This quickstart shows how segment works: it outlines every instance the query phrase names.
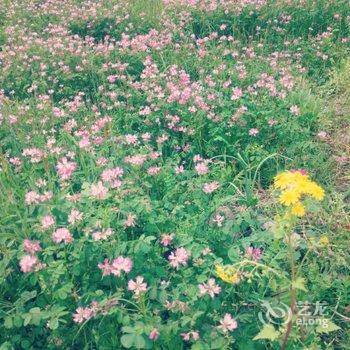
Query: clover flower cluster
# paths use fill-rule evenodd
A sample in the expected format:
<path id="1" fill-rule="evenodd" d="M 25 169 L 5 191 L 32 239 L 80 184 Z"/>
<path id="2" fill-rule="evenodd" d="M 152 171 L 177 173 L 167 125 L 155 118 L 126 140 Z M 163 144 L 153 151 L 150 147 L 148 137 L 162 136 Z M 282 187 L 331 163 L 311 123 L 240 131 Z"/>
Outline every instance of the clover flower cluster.
<path id="1" fill-rule="evenodd" d="M 98 263 L 98 268 L 102 270 L 103 274 L 103 276 L 113 275 L 118 277 L 120 276 L 122 272 L 128 273 L 131 271 L 133 264 L 131 259 L 126 257 L 126 258 L 122 256 L 119 256 L 111 262 L 107 259 L 105 259 L 103 263 Z"/>

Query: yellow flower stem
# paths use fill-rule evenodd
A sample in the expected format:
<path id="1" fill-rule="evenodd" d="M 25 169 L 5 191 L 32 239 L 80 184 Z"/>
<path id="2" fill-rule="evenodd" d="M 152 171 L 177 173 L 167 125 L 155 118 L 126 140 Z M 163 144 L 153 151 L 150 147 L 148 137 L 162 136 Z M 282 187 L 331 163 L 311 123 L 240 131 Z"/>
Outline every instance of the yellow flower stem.
<path id="1" fill-rule="evenodd" d="M 302 259 L 298 267 L 297 274 L 298 274 L 304 263 L 309 254 L 312 250 L 316 248 L 316 245 L 312 243 L 313 242 L 309 240 L 307 236 L 305 238 L 311 246 L 308 249 Z M 305 231 L 305 226 L 303 230 Z"/>
<path id="2" fill-rule="evenodd" d="M 289 321 L 287 325 L 287 329 L 285 334 L 281 348 L 281 350 L 285 350 L 288 343 L 288 339 L 291 331 L 292 330 L 293 320 L 293 316 L 296 310 L 297 300 L 296 290 L 294 286 L 294 285 L 296 278 L 296 269 L 294 255 L 294 250 L 292 242 L 292 230 L 289 230 L 288 243 L 288 256 L 291 270 L 291 274 L 290 297 L 290 308 L 292 316 Z"/>
<path id="3" fill-rule="evenodd" d="M 268 266 L 252 260 L 245 259 L 241 261 L 231 265 L 234 266 L 239 266 L 238 268 L 248 265 L 255 265 L 257 269 L 259 267 L 266 270 L 271 272 L 278 276 L 284 278 L 288 278 L 280 273 L 282 272 L 280 272 Z"/>

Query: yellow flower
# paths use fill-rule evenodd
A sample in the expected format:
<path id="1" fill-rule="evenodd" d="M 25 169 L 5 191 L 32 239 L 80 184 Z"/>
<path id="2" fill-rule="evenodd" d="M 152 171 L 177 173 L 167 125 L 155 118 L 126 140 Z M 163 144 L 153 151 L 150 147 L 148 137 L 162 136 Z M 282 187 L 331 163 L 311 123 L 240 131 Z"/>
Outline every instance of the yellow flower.
<path id="1" fill-rule="evenodd" d="M 308 185 L 307 189 L 307 193 L 314 197 L 315 199 L 320 201 L 321 200 L 323 199 L 325 194 L 323 189 L 320 186 L 313 182 L 312 182 Z"/>
<path id="2" fill-rule="evenodd" d="M 287 187 L 287 186 L 290 182 L 290 178 L 288 175 L 288 173 L 284 172 L 286 173 L 282 173 L 275 176 L 274 181 L 274 187 L 277 189 L 283 189 Z"/>
<path id="3" fill-rule="evenodd" d="M 305 207 L 299 202 L 298 202 L 292 206 L 291 211 L 293 215 L 297 215 L 295 216 L 301 217 L 305 215 Z"/>
<path id="4" fill-rule="evenodd" d="M 328 237 L 324 235 L 322 236 L 321 236 L 319 240 L 319 244 L 323 246 L 328 246 L 330 242 L 329 241 Z"/>
<path id="5" fill-rule="evenodd" d="M 215 267 L 216 273 L 219 278 L 225 282 L 232 284 L 235 284 L 239 283 L 240 279 L 239 275 L 236 269 L 232 266 L 226 265 L 227 266 L 220 265 L 216 265 Z"/>
<path id="6" fill-rule="evenodd" d="M 324 197 L 325 193 L 323 189 L 317 184 L 311 180 L 310 180 L 308 176 L 300 171 L 287 171 L 277 175 L 274 180 L 274 187 L 281 190 L 279 201 L 282 204 L 286 206 L 292 206 L 291 213 L 297 216 L 303 216 L 305 213 L 305 208 L 300 201 L 303 195 L 311 196 L 315 199 L 321 201 Z"/>
<path id="7" fill-rule="evenodd" d="M 289 187 L 308 180 L 308 175 L 304 175 L 299 171 L 287 171 L 277 175 L 274 180 L 274 187 L 278 189 L 278 188 L 283 189 L 289 188 Z"/>
<path id="8" fill-rule="evenodd" d="M 293 189 L 291 190 L 287 190 L 282 192 L 279 199 L 280 203 L 285 205 L 288 206 L 292 204 L 294 204 L 298 202 L 300 198 L 300 192 Z"/>

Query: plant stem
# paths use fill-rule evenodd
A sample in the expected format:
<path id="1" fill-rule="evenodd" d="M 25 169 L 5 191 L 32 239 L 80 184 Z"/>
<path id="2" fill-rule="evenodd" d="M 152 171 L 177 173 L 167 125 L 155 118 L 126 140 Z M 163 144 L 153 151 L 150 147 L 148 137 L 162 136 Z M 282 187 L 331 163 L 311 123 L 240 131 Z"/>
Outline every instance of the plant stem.
<path id="1" fill-rule="evenodd" d="M 293 317 L 296 307 L 296 290 L 294 286 L 294 285 L 296 278 L 296 270 L 294 256 L 294 250 L 292 242 L 292 230 L 290 230 L 288 242 L 289 259 L 291 270 L 291 283 L 290 292 L 291 298 L 290 303 L 291 317 L 287 325 L 287 329 L 285 334 L 281 348 L 281 350 L 285 350 L 288 342 L 288 339 L 290 335 L 292 329 L 293 321 Z"/>

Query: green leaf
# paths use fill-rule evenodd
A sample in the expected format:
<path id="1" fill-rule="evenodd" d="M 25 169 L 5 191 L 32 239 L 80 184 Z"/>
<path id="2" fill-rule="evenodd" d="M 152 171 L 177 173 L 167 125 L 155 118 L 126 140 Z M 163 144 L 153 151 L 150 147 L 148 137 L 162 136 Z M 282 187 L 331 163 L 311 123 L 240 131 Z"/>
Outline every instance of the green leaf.
<path id="1" fill-rule="evenodd" d="M 28 292 L 30 291 L 26 291 L 21 294 L 21 298 L 17 301 L 16 302 L 15 304 L 19 304 L 22 305 L 31 299 L 35 297 L 36 297 L 37 293 L 36 291 Z"/>
<path id="2" fill-rule="evenodd" d="M 15 315 L 13 321 L 13 323 L 15 327 L 19 328 L 21 327 L 23 323 L 22 319 L 19 315 Z"/>
<path id="3" fill-rule="evenodd" d="M 159 293 L 159 295 L 158 299 L 160 303 L 165 303 L 165 302 L 167 299 L 168 294 L 167 293 L 165 290 L 161 290 Z"/>
<path id="4" fill-rule="evenodd" d="M 194 298 L 198 293 L 198 287 L 193 285 L 190 285 L 190 284 L 185 287 L 187 287 L 186 292 L 186 293 L 189 297 Z"/>
<path id="5" fill-rule="evenodd" d="M 239 258 L 239 249 L 236 247 L 231 247 L 228 251 L 228 258 L 229 258 L 231 262 L 237 262 L 237 261 Z"/>
<path id="6" fill-rule="evenodd" d="M 152 287 L 151 289 L 150 287 L 149 293 L 149 297 L 151 300 L 155 300 L 157 297 L 157 289 L 156 287 Z"/>
<path id="7" fill-rule="evenodd" d="M 39 326 L 41 321 L 41 315 L 33 315 L 32 318 L 31 323 L 34 325 Z"/>
<path id="8" fill-rule="evenodd" d="M 67 297 L 67 292 L 66 294 L 65 290 L 61 289 L 59 291 L 58 289 L 57 295 L 61 300 L 65 300 Z"/>
<path id="9" fill-rule="evenodd" d="M 9 329 L 13 327 L 13 323 L 12 318 L 11 316 L 7 316 L 6 318 L 5 316 L 4 323 L 5 328 Z"/>
<path id="10" fill-rule="evenodd" d="M 307 292 L 307 290 L 305 286 L 305 279 L 301 277 L 298 277 L 292 284 L 292 286 L 296 289 L 302 290 L 306 292 Z"/>
<path id="11" fill-rule="evenodd" d="M 40 308 L 36 307 L 33 308 L 29 310 L 29 312 L 31 315 L 31 323 L 37 326 L 40 324 L 42 317 L 41 311 Z"/>
<path id="12" fill-rule="evenodd" d="M 210 349 L 214 350 L 215 349 L 223 349 L 225 344 L 225 342 L 224 338 L 217 338 L 215 339 L 211 342 Z"/>
<path id="13" fill-rule="evenodd" d="M 120 341 L 121 339 L 121 344 L 126 348 L 131 348 L 134 344 L 134 334 L 125 334 L 121 337 Z"/>
<path id="14" fill-rule="evenodd" d="M 328 319 L 321 319 L 321 324 L 319 324 L 316 328 L 316 332 L 319 333 L 323 333 L 327 334 L 331 332 L 339 330 L 340 329 L 342 329 L 330 320 Z"/>
<path id="15" fill-rule="evenodd" d="M 26 349 L 29 348 L 30 348 L 31 344 L 28 340 L 27 341 L 26 339 L 22 341 L 21 344 L 22 348 Z"/>
<path id="16" fill-rule="evenodd" d="M 195 343 L 191 346 L 191 350 L 206 350 L 210 349 L 208 345 L 205 343 L 201 341 L 199 341 Z"/>
<path id="17" fill-rule="evenodd" d="M 181 326 L 184 327 L 188 324 L 190 324 L 192 320 L 192 317 L 188 316 L 183 316 L 181 320 Z"/>
<path id="18" fill-rule="evenodd" d="M 202 274 L 203 275 L 198 275 L 197 278 L 197 282 L 200 283 L 206 282 L 208 279 L 208 277 L 206 275 Z"/>
<path id="19" fill-rule="evenodd" d="M 10 342 L 5 342 L 0 345 L 0 350 L 10 350 L 14 349 L 12 346 Z"/>
<path id="20" fill-rule="evenodd" d="M 146 344 L 144 337 L 141 335 L 137 334 L 134 339 L 134 345 L 137 349 L 141 349 L 145 348 Z"/>
<path id="21" fill-rule="evenodd" d="M 31 317 L 31 314 L 27 313 L 27 314 L 22 315 L 25 317 L 23 317 L 24 319 L 24 326 L 26 326 L 30 323 L 32 315 Z"/>
<path id="22" fill-rule="evenodd" d="M 261 343 L 254 342 L 253 340 L 242 339 L 241 341 L 237 343 L 237 349 L 240 350 L 266 350 L 266 347 Z"/>
<path id="23" fill-rule="evenodd" d="M 48 323 L 48 327 L 52 330 L 54 330 L 58 328 L 59 324 L 59 322 L 57 318 L 55 318 L 51 319 Z"/>
<path id="24" fill-rule="evenodd" d="M 270 288 L 274 291 L 276 291 L 278 287 L 276 280 L 277 279 L 271 278 L 269 284 Z"/>
<path id="25" fill-rule="evenodd" d="M 283 238 L 285 234 L 284 228 L 280 225 L 277 225 L 271 228 L 271 232 L 273 233 L 275 239 L 278 240 Z"/>
<path id="26" fill-rule="evenodd" d="M 122 329 L 123 332 L 126 333 L 131 333 L 129 334 L 135 333 L 135 329 L 132 327 L 128 326 L 124 326 Z"/>
<path id="27" fill-rule="evenodd" d="M 33 309 L 32 307 L 29 311 L 29 313 L 34 314 L 39 314 L 41 311 L 39 307 L 34 307 Z"/>
<path id="28" fill-rule="evenodd" d="M 269 324 L 265 324 L 263 328 L 253 339 L 253 340 L 266 339 L 273 341 L 277 339 L 279 337 L 280 333 L 280 332 L 275 329 L 273 325 Z"/>

